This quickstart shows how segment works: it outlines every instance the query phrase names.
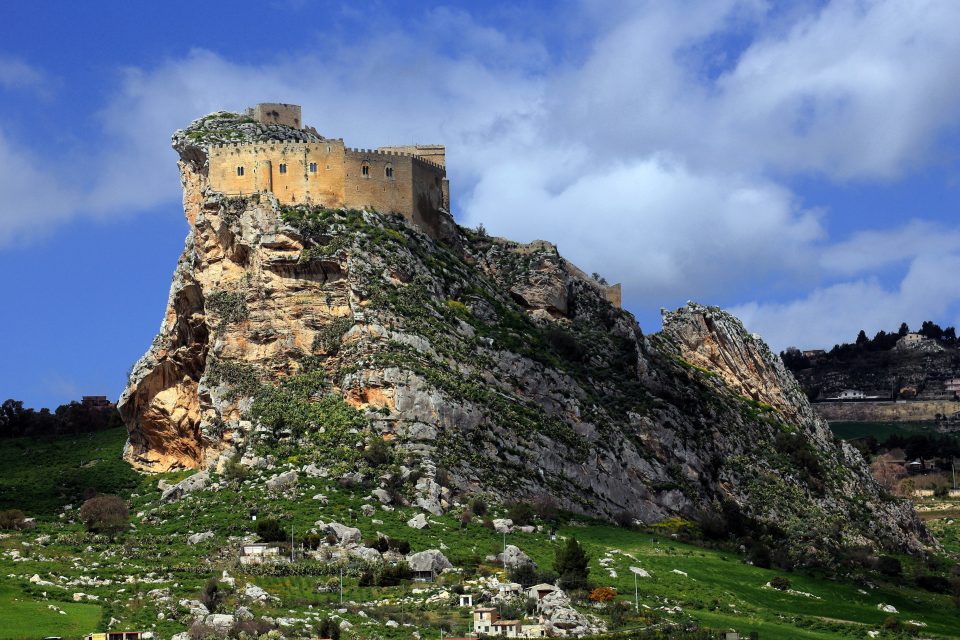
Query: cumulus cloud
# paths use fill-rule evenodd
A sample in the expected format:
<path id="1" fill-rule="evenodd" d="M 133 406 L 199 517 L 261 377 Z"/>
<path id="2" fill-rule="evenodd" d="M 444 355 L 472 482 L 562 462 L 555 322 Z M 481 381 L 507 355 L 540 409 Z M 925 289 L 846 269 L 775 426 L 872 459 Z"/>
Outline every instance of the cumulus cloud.
<path id="1" fill-rule="evenodd" d="M 870 336 L 880 330 L 894 331 L 903 321 L 916 328 L 925 320 L 938 319 L 941 323 L 956 324 L 960 318 L 960 281 L 954 275 L 960 267 L 960 252 L 926 254 L 915 256 L 898 284 L 886 286 L 873 277 L 841 282 L 816 289 L 804 297 L 784 303 L 753 302 L 732 308 L 731 312 L 739 316 L 750 331 L 761 334 L 773 348 L 781 350 L 791 345 L 806 348 L 829 348 L 838 343 L 852 341 L 861 328 Z"/>
<path id="2" fill-rule="evenodd" d="M 354 146 L 367 147 L 416 141 L 446 143 L 456 213 L 462 222 L 518 239 L 549 238 L 585 269 L 624 283 L 628 299 L 655 308 L 665 299 L 759 300 L 739 307 L 759 327 L 777 332 L 790 312 L 811 322 L 796 321 L 791 328 L 812 341 L 848 331 L 862 309 L 871 309 L 884 318 L 912 303 L 932 312 L 954 292 L 919 286 L 919 274 L 930 270 L 918 247 L 937 235 L 938 255 L 951 259 L 960 251 L 948 238 L 960 235 L 960 229 L 938 229 L 920 220 L 887 236 L 865 231 L 837 244 L 827 237 L 818 202 L 804 202 L 785 185 L 788 178 L 813 172 L 830 180 L 893 179 L 926 162 L 960 117 L 960 85 L 947 81 L 960 71 L 960 42 L 950 31 L 960 20 L 960 4 L 947 0 L 907 3 L 885 0 L 808 3 L 787 14 L 760 0 L 714 0 L 697 3 L 625 2 L 603 8 L 565 6 L 558 22 L 578 24 L 580 48 L 555 60 L 555 48 L 507 27 L 487 25 L 463 10 L 433 9 L 403 30 L 386 25 L 362 41 L 324 39 L 321 55 L 310 44 L 259 64 L 240 64 L 202 49 L 148 68 L 126 70 L 114 94 L 100 113 L 104 140 L 97 182 L 78 188 L 63 186 L 43 195 L 51 224 L 73 215 L 116 215 L 179 199 L 170 133 L 196 116 L 221 108 L 237 110 L 260 100 L 302 103 L 306 121 Z M 0 243 L 36 219 L 37 198 L 21 189 L 0 230 Z M 25 160 L 31 171 L 43 172 L 22 150 L 0 137 L 0 168 Z M 846 296 L 859 310 L 832 317 L 830 327 L 812 321 Z M 768 304 L 767 287 L 802 291 L 793 302 Z M 898 288 L 875 277 L 877 269 L 907 269 Z M 137 181 L 130 181 L 128 166 L 138 166 Z"/>

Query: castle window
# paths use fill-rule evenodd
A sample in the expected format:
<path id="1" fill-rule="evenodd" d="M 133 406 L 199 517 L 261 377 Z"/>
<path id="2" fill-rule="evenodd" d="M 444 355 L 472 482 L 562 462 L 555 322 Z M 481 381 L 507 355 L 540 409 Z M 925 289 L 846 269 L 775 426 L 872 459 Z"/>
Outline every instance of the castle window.
<path id="1" fill-rule="evenodd" d="M 237 176 L 240 177 L 244 176 L 244 167 L 242 166 L 238 166 L 236 170 L 237 172 Z"/>
<path id="2" fill-rule="evenodd" d="M 279 173 L 284 175 L 287 171 L 287 165 L 283 163 L 282 162 L 279 166 Z"/>
<path id="3" fill-rule="evenodd" d="M 362 175 L 365 177 L 369 177 L 369 165 L 365 164 L 363 164 L 361 170 Z"/>
<path id="4" fill-rule="evenodd" d="M 309 169 L 311 173 L 316 173 L 317 171 L 317 163 L 310 163 Z"/>
<path id="5" fill-rule="evenodd" d="M 385 169 L 385 175 L 388 179 L 393 177 L 393 168 L 392 166 L 388 164 Z"/>

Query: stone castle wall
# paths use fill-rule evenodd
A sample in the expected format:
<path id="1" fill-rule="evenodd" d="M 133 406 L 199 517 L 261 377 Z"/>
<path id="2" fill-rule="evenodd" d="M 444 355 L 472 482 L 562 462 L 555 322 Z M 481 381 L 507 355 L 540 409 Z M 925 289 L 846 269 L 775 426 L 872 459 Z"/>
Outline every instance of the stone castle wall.
<path id="1" fill-rule="evenodd" d="M 438 216 L 441 209 L 449 211 L 449 190 L 444 165 L 407 153 L 390 150 L 366 150 L 346 148 L 341 139 L 316 142 L 274 142 L 213 145 L 208 151 L 208 176 L 212 190 L 229 195 L 243 195 L 267 191 L 272 192 L 281 204 L 307 204 L 331 207 L 369 208 L 386 213 L 399 213 L 431 235 L 436 234 Z"/>

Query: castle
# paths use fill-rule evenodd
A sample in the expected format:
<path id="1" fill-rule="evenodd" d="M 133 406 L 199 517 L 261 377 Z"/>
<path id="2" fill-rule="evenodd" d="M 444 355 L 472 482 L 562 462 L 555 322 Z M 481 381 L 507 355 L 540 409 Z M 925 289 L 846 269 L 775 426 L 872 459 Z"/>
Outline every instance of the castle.
<path id="1" fill-rule="evenodd" d="M 364 149 L 347 148 L 342 139 L 321 139 L 315 142 L 274 141 L 211 145 L 208 151 L 210 185 L 213 190 L 232 196 L 271 191 L 282 205 L 310 204 L 336 208 L 366 208 L 388 213 L 399 213 L 430 235 L 435 236 L 439 217 L 450 212 L 449 184 L 445 169 L 445 148 L 439 145 L 418 145 Z M 314 131 L 303 127 L 300 105 L 263 103 L 247 110 L 246 115 L 261 124 L 278 125 Z"/>

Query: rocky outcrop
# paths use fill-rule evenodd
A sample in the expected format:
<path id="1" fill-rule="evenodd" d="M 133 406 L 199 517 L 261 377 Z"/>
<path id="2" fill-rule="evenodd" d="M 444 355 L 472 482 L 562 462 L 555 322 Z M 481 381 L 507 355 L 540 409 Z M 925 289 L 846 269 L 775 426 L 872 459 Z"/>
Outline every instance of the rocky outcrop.
<path id="1" fill-rule="evenodd" d="M 883 495 L 854 450 L 836 445 L 778 359 L 731 316 L 696 304 L 666 315 L 662 334 L 645 336 L 631 315 L 608 302 L 606 288 L 569 263 L 549 243 L 520 244 L 455 227 L 457 242 L 437 242 L 399 217 L 366 211 L 333 211 L 315 207 L 281 208 L 269 193 L 230 198 L 211 191 L 206 178 L 205 147 L 213 139 L 205 123 L 174 135 L 184 189 L 184 209 L 191 231 L 175 274 L 164 324 L 147 354 L 136 365 L 119 404 L 130 433 L 125 457 L 140 468 L 159 471 L 182 467 L 206 467 L 237 452 L 243 460 L 264 460 L 278 443 L 306 464 L 352 484 L 377 476 L 369 461 L 380 439 L 406 471 L 408 502 L 437 515 L 466 492 L 487 491 L 505 500 L 549 497 L 562 509 L 598 516 L 628 515 L 647 523 L 673 516 L 697 520 L 738 515 L 774 544 L 787 542 L 798 559 L 857 543 L 917 552 L 930 539 L 910 508 Z M 375 498 L 385 506 L 403 494 L 394 478 Z M 409 522 L 415 528 L 429 525 L 422 512 Z M 829 542 L 822 542 L 824 521 L 830 523 Z M 220 121 L 215 136 L 232 136 Z"/>

